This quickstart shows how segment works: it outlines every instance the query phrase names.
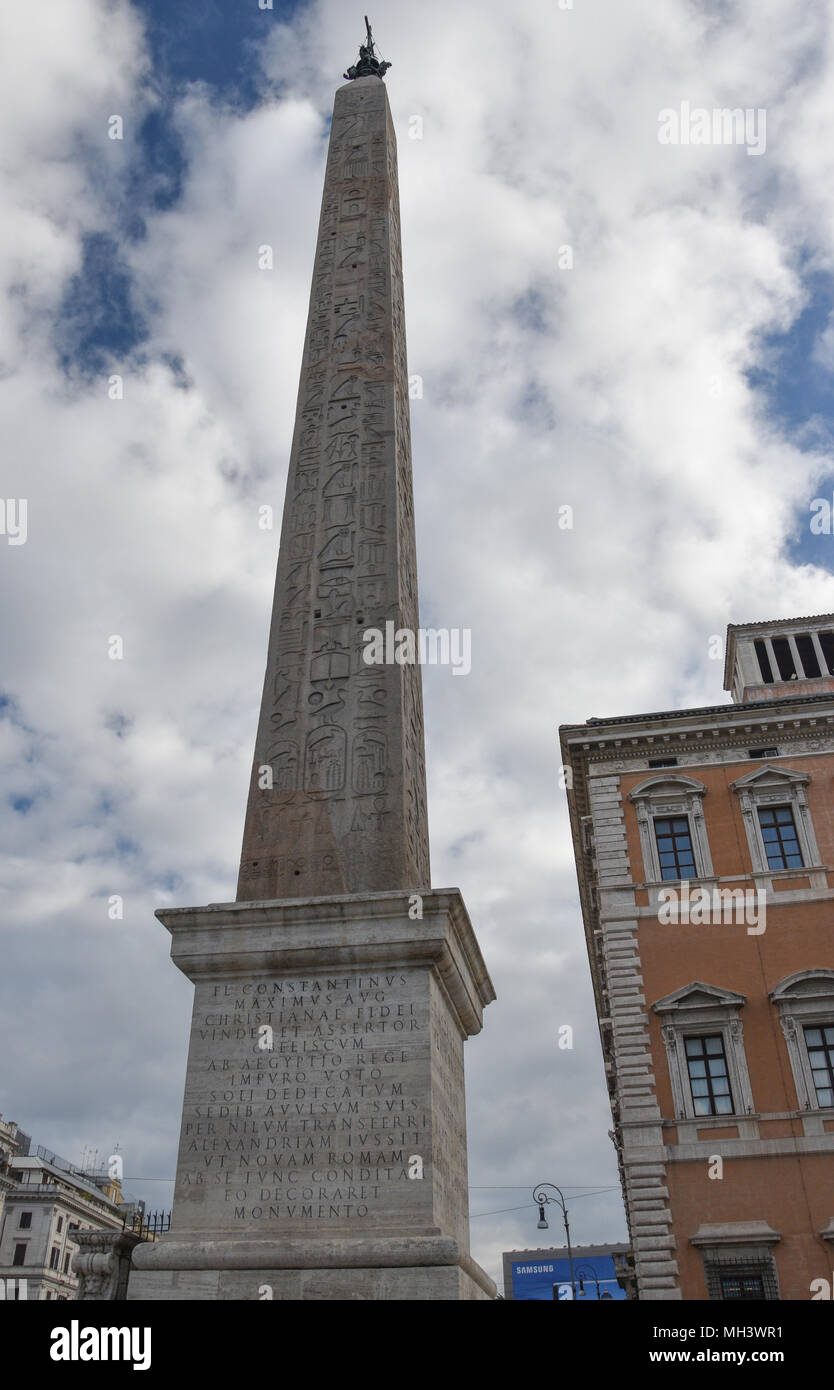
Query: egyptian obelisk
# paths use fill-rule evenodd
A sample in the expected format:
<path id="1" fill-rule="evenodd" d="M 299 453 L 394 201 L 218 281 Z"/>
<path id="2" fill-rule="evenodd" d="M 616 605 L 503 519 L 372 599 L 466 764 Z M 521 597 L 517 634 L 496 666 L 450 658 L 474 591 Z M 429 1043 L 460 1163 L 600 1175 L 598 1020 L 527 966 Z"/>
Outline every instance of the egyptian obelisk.
<path id="1" fill-rule="evenodd" d="M 158 912 L 172 936 L 172 959 L 196 985 L 171 1231 L 134 1254 L 130 1299 L 450 1299 L 494 1297 L 494 1286 L 469 1255 L 463 1041 L 478 1031 L 494 993 L 459 891 L 430 889 L 420 665 L 368 661 L 368 630 L 419 631 L 407 370 L 395 134 L 379 59 L 366 18 L 367 39 L 335 98 L 281 536 L 267 660 L 235 902 Z"/>
<path id="2" fill-rule="evenodd" d="M 420 665 L 366 665 L 367 629 L 418 630 L 418 610 L 396 145 L 384 81 L 369 38 L 352 79 L 336 93 L 281 538 L 265 681 L 244 835 L 238 901 L 414 888 L 430 883 Z"/>

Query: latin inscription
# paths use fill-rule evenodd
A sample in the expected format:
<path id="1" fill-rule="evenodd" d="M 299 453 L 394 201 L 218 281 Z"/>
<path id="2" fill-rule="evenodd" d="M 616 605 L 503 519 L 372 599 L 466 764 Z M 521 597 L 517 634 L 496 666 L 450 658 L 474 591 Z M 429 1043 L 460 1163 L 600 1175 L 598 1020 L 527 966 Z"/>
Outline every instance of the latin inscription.
<path id="1" fill-rule="evenodd" d="M 415 989 L 405 974 L 390 971 L 365 975 L 313 974 L 307 977 L 199 984 L 195 1006 L 176 1195 L 179 1211 L 189 1210 L 188 1224 L 241 1227 L 266 1221 L 281 1227 L 328 1226 L 407 1219 L 409 1213 L 425 1224 L 431 1201 L 431 1181 L 409 1179 L 409 1161 L 416 1153 L 428 1170 L 431 1155 L 429 1012 L 428 994 Z"/>

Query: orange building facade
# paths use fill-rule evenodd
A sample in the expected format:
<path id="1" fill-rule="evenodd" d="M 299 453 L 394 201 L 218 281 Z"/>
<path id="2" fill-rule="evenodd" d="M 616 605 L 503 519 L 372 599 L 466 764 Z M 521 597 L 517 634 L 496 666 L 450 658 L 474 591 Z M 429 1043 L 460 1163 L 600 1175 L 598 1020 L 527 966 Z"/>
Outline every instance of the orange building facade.
<path id="1" fill-rule="evenodd" d="M 582 907 L 619 1159 L 640 1299 L 804 1300 L 831 1295 L 834 1262 L 834 615 L 729 627 L 724 678 L 733 704 L 587 722 L 560 730 Z"/>

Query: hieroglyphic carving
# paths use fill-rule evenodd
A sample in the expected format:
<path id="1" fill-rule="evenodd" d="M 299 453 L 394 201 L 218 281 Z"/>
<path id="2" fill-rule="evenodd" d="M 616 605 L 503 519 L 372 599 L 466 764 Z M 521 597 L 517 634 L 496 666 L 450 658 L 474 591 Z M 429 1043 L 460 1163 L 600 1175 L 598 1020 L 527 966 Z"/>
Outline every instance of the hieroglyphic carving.
<path id="1" fill-rule="evenodd" d="M 362 634 L 367 627 L 418 627 L 408 388 L 395 140 L 385 89 L 377 79 L 358 79 L 336 93 L 279 557 L 270 647 L 246 823 L 238 898 L 292 897 L 318 893 L 428 887 L 429 877 L 420 666 L 366 665 Z M 259 784 L 258 768 L 272 767 L 272 789 Z"/>

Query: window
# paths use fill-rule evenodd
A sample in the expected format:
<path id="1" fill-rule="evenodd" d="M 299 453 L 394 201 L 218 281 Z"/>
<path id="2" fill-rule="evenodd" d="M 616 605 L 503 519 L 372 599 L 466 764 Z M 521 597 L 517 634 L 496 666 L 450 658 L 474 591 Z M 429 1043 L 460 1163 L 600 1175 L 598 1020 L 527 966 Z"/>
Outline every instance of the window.
<path id="1" fill-rule="evenodd" d="M 834 1026 L 826 1027 L 813 1027 L 805 1026 L 804 1032 L 810 1066 L 818 1104 L 822 1107 L 834 1105 Z"/>
<path id="2" fill-rule="evenodd" d="M 817 679 L 834 671 L 834 635 L 829 631 L 815 631 L 754 640 L 754 648 L 759 668 L 764 683 L 769 684 L 779 681 L 789 681 L 799 679 Z"/>
<path id="3" fill-rule="evenodd" d="M 25 1256 L 27 1247 L 25 1243 L 20 1243 L 15 1245 L 12 1264 L 15 1266 L 22 1266 L 25 1262 Z"/>
<path id="4" fill-rule="evenodd" d="M 63 1223 L 64 1219 L 63 1216 L 59 1216 L 57 1222 L 57 1233 L 60 1234 L 63 1229 Z"/>
<path id="5" fill-rule="evenodd" d="M 768 684 L 773 683 L 774 677 L 764 641 L 756 640 L 754 646 L 761 674 L 764 682 Z"/>
<path id="6" fill-rule="evenodd" d="M 799 844 L 792 810 L 790 806 L 778 806 L 776 807 L 758 807 L 758 814 L 762 837 L 769 867 L 775 870 L 803 867 L 803 859 Z"/>
<path id="7" fill-rule="evenodd" d="M 651 769 L 678 765 L 678 761 L 677 757 L 670 757 L 666 758 L 648 759 L 648 767 Z"/>
<path id="8" fill-rule="evenodd" d="M 767 748 L 751 749 L 748 750 L 748 756 L 752 759 L 758 760 L 773 757 L 778 757 L 778 747 L 765 747 Z"/>
<path id="9" fill-rule="evenodd" d="M 797 672 L 790 644 L 786 637 L 775 637 L 771 641 L 772 649 L 776 658 L 779 675 L 782 681 L 787 681 L 797 679 Z"/>
<path id="10" fill-rule="evenodd" d="M 770 999 L 776 1004 L 792 1070 L 799 1108 L 804 1111 L 834 1107 L 834 970 L 820 968 L 798 972 L 782 981 L 770 994 Z"/>
<path id="11" fill-rule="evenodd" d="M 773 1249 L 782 1236 L 761 1218 L 738 1222 L 701 1223 L 689 1242 L 701 1252 L 708 1298 L 715 1301 L 778 1301 L 780 1296 Z"/>
<path id="12" fill-rule="evenodd" d="M 741 1011 L 746 1001 L 744 995 L 696 981 L 655 1002 L 651 1007 L 660 1019 L 662 1036 L 666 1049 L 675 1115 L 678 1120 L 701 1120 L 707 1117 L 753 1114 L 754 1107 L 744 1046 Z"/>
<path id="13" fill-rule="evenodd" d="M 764 1282 L 761 1274 L 729 1274 L 718 1276 L 720 1285 L 720 1296 L 722 1300 L 752 1301 L 764 1299 Z"/>
<path id="14" fill-rule="evenodd" d="M 58 1268 L 60 1253 L 59 1247 L 53 1246 L 51 1250 L 50 1259 L 50 1269 L 54 1270 Z"/>
<path id="15" fill-rule="evenodd" d="M 806 794 L 806 787 L 810 779 L 808 774 L 782 765 L 766 764 L 731 784 L 738 796 L 753 869 L 757 874 L 821 866 L 821 862 Z M 825 887 L 824 875 L 811 875 L 811 886 Z"/>
<path id="16" fill-rule="evenodd" d="M 21 1212 L 20 1217 L 19 1226 L 23 1229 L 31 1228 L 32 1220 L 32 1212 Z"/>
<path id="17" fill-rule="evenodd" d="M 820 643 L 828 669 L 828 672 L 834 674 L 834 633 L 828 632 L 821 632 L 818 634 Z"/>
<path id="18" fill-rule="evenodd" d="M 63 1273 L 66 1274 L 69 1272 L 70 1258 L 70 1254 L 69 1252 L 64 1255 L 63 1269 Z"/>
<path id="19" fill-rule="evenodd" d="M 685 1042 L 685 1051 L 695 1116 L 734 1113 L 722 1036 L 717 1034 L 710 1036 L 686 1037 Z"/>
<path id="20" fill-rule="evenodd" d="M 697 877 L 688 817 L 662 818 L 655 817 L 654 824 L 661 879 L 675 881 Z"/>
<path id="21" fill-rule="evenodd" d="M 706 788 L 703 784 L 681 773 L 669 772 L 651 777 L 632 789 L 627 797 L 636 809 L 643 863 L 644 882 L 651 884 L 678 880 L 713 877 L 713 869 L 706 832 L 702 803 Z"/>
<path id="22" fill-rule="evenodd" d="M 795 639 L 800 658 L 805 676 L 809 678 L 818 678 L 822 675 L 811 635 L 809 634 L 798 634 Z"/>

